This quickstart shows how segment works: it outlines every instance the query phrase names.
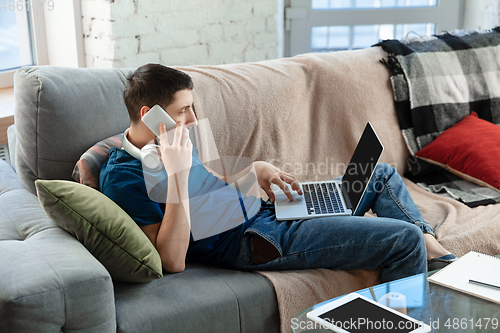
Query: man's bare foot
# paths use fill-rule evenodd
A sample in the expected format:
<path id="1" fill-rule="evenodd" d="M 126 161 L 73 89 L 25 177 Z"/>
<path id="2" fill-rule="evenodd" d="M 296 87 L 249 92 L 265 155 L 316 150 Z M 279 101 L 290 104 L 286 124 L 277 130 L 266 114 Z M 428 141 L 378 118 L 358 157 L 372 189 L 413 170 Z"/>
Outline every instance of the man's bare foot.
<path id="1" fill-rule="evenodd" d="M 426 243 L 427 253 L 428 267 L 428 271 L 432 271 L 437 269 L 441 269 L 452 263 L 457 257 L 447 250 L 437 241 L 435 237 L 430 234 L 424 234 L 424 238 Z"/>
<path id="2" fill-rule="evenodd" d="M 438 258 L 448 254 L 451 254 L 451 252 L 445 249 L 436 239 L 433 235 L 425 233 L 424 236 L 425 241 L 427 250 L 427 259 L 429 260 L 434 258 Z"/>

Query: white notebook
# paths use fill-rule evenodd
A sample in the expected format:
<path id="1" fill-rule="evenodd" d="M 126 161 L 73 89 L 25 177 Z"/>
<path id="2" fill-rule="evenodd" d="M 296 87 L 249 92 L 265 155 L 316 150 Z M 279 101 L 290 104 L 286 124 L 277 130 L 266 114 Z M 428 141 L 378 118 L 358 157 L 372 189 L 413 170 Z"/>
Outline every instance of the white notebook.
<path id="1" fill-rule="evenodd" d="M 472 251 L 457 259 L 457 260 L 431 276 L 427 278 L 431 282 L 447 287 L 500 304 L 500 289 L 471 283 L 469 280 L 474 280 L 496 286 L 500 286 L 500 258 Z"/>

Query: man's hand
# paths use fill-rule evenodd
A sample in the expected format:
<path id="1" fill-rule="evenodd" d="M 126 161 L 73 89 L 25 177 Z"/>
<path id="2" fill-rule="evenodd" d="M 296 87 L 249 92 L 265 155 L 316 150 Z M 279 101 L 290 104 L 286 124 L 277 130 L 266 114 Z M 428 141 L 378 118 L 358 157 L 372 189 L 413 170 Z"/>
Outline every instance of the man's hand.
<path id="1" fill-rule="evenodd" d="M 190 220 L 188 184 L 188 179 L 189 171 L 192 165 L 192 144 L 189 140 L 189 135 L 188 131 L 182 124 L 178 124 L 175 130 L 172 143 L 170 143 L 165 128 L 165 124 L 160 124 L 161 142 L 161 158 L 168 176 L 168 191 L 167 195 L 164 215 L 161 223 L 150 227 L 142 227 L 142 229 L 157 249 L 161 259 L 163 269 L 171 273 L 180 272 L 184 270 L 187 251 L 189 246 L 191 224 Z"/>
<path id="2" fill-rule="evenodd" d="M 254 163 L 254 165 L 256 172 L 259 184 L 269 197 L 272 203 L 275 201 L 275 196 L 271 188 L 272 184 L 275 184 L 282 189 L 290 201 L 293 201 L 293 197 L 286 183 L 291 184 L 292 189 L 296 191 L 299 195 L 303 195 L 301 188 L 299 184 L 292 175 L 285 172 L 267 162 L 259 161 Z"/>
<path id="3" fill-rule="evenodd" d="M 178 123 L 174 133 L 173 142 L 170 143 L 164 124 L 160 124 L 160 129 L 161 157 L 166 171 L 169 176 L 172 176 L 183 171 L 189 171 L 192 165 L 192 144 L 189 138 L 189 133 L 187 128 L 181 124 Z"/>

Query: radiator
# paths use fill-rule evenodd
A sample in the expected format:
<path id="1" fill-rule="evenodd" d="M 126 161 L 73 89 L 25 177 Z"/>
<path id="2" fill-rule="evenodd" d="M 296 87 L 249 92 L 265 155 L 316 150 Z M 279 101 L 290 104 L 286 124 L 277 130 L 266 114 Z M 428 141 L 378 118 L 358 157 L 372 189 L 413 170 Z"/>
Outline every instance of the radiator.
<path id="1" fill-rule="evenodd" d="M 8 146 L 7 144 L 3 144 L 5 145 L 0 145 L 0 159 L 5 161 L 10 164 L 10 160 Z"/>

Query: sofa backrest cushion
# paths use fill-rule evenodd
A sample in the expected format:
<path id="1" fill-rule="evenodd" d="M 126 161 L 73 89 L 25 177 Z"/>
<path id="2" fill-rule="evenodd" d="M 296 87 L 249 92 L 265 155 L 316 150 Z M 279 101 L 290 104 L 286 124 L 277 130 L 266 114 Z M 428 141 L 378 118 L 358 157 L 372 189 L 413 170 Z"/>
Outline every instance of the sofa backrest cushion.
<path id="1" fill-rule="evenodd" d="M 379 46 L 361 50 L 303 54 L 290 58 L 277 59 L 253 63 L 243 63 L 218 66 L 197 66 L 183 69 L 193 78 L 194 84 L 193 92 L 198 119 L 208 119 L 221 157 L 230 156 L 242 156 L 269 162 L 294 175 L 299 181 L 331 179 L 343 174 L 367 122 L 371 121 L 385 148 L 381 161 L 396 166 L 401 175 L 405 170 L 408 151 L 404 143 L 395 112 L 394 101 L 388 70 L 379 60 L 388 56 Z M 204 155 L 203 139 L 196 137 L 201 159 Z"/>
<path id="2" fill-rule="evenodd" d="M 15 75 L 15 100 L 16 104 L 15 117 L 17 143 L 16 150 L 18 174 L 24 186 L 34 194 L 35 190 L 34 180 L 39 179 L 62 179 L 71 180 L 71 175 L 75 164 L 83 153 L 97 142 L 103 139 L 126 129 L 129 124 L 129 118 L 123 99 L 123 92 L 126 75 L 133 70 L 123 69 L 83 69 L 48 66 L 25 67 L 18 70 Z"/>
<path id="3" fill-rule="evenodd" d="M 408 152 L 400 131 L 394 108 L 394 101 L 387 68 L 378 61 L 387 55 L 380 47 L 361 50 L 302 55 L 253 63 L 243 63 L 214 66 L 175 67 L 191 75 L 194 83 L 193 97 L 198 120 L 209 120 L 209 135 L 200 130 L 194 140 L 204 162 L 206 136 L 213 136 L 221 158 L 241 156 L 269 162 L 296 176 L 299 181 L 333 179 L 344 172 L 367 121 L 371 121 L 385 148 L 381 161 L 395 165 L 402 174 Z M 39 178 L 71 180 L 72 171 L 80 156 L 97 142 L 126 129 L 129 119 L 123 99 L 123 92 L 126 76 L 134 69 L 96 69 L 43 66 L 22 68 L 15 75 L 17 150 L 17 167 L 22 183 L 35 194 L 34 181 Z"/>

